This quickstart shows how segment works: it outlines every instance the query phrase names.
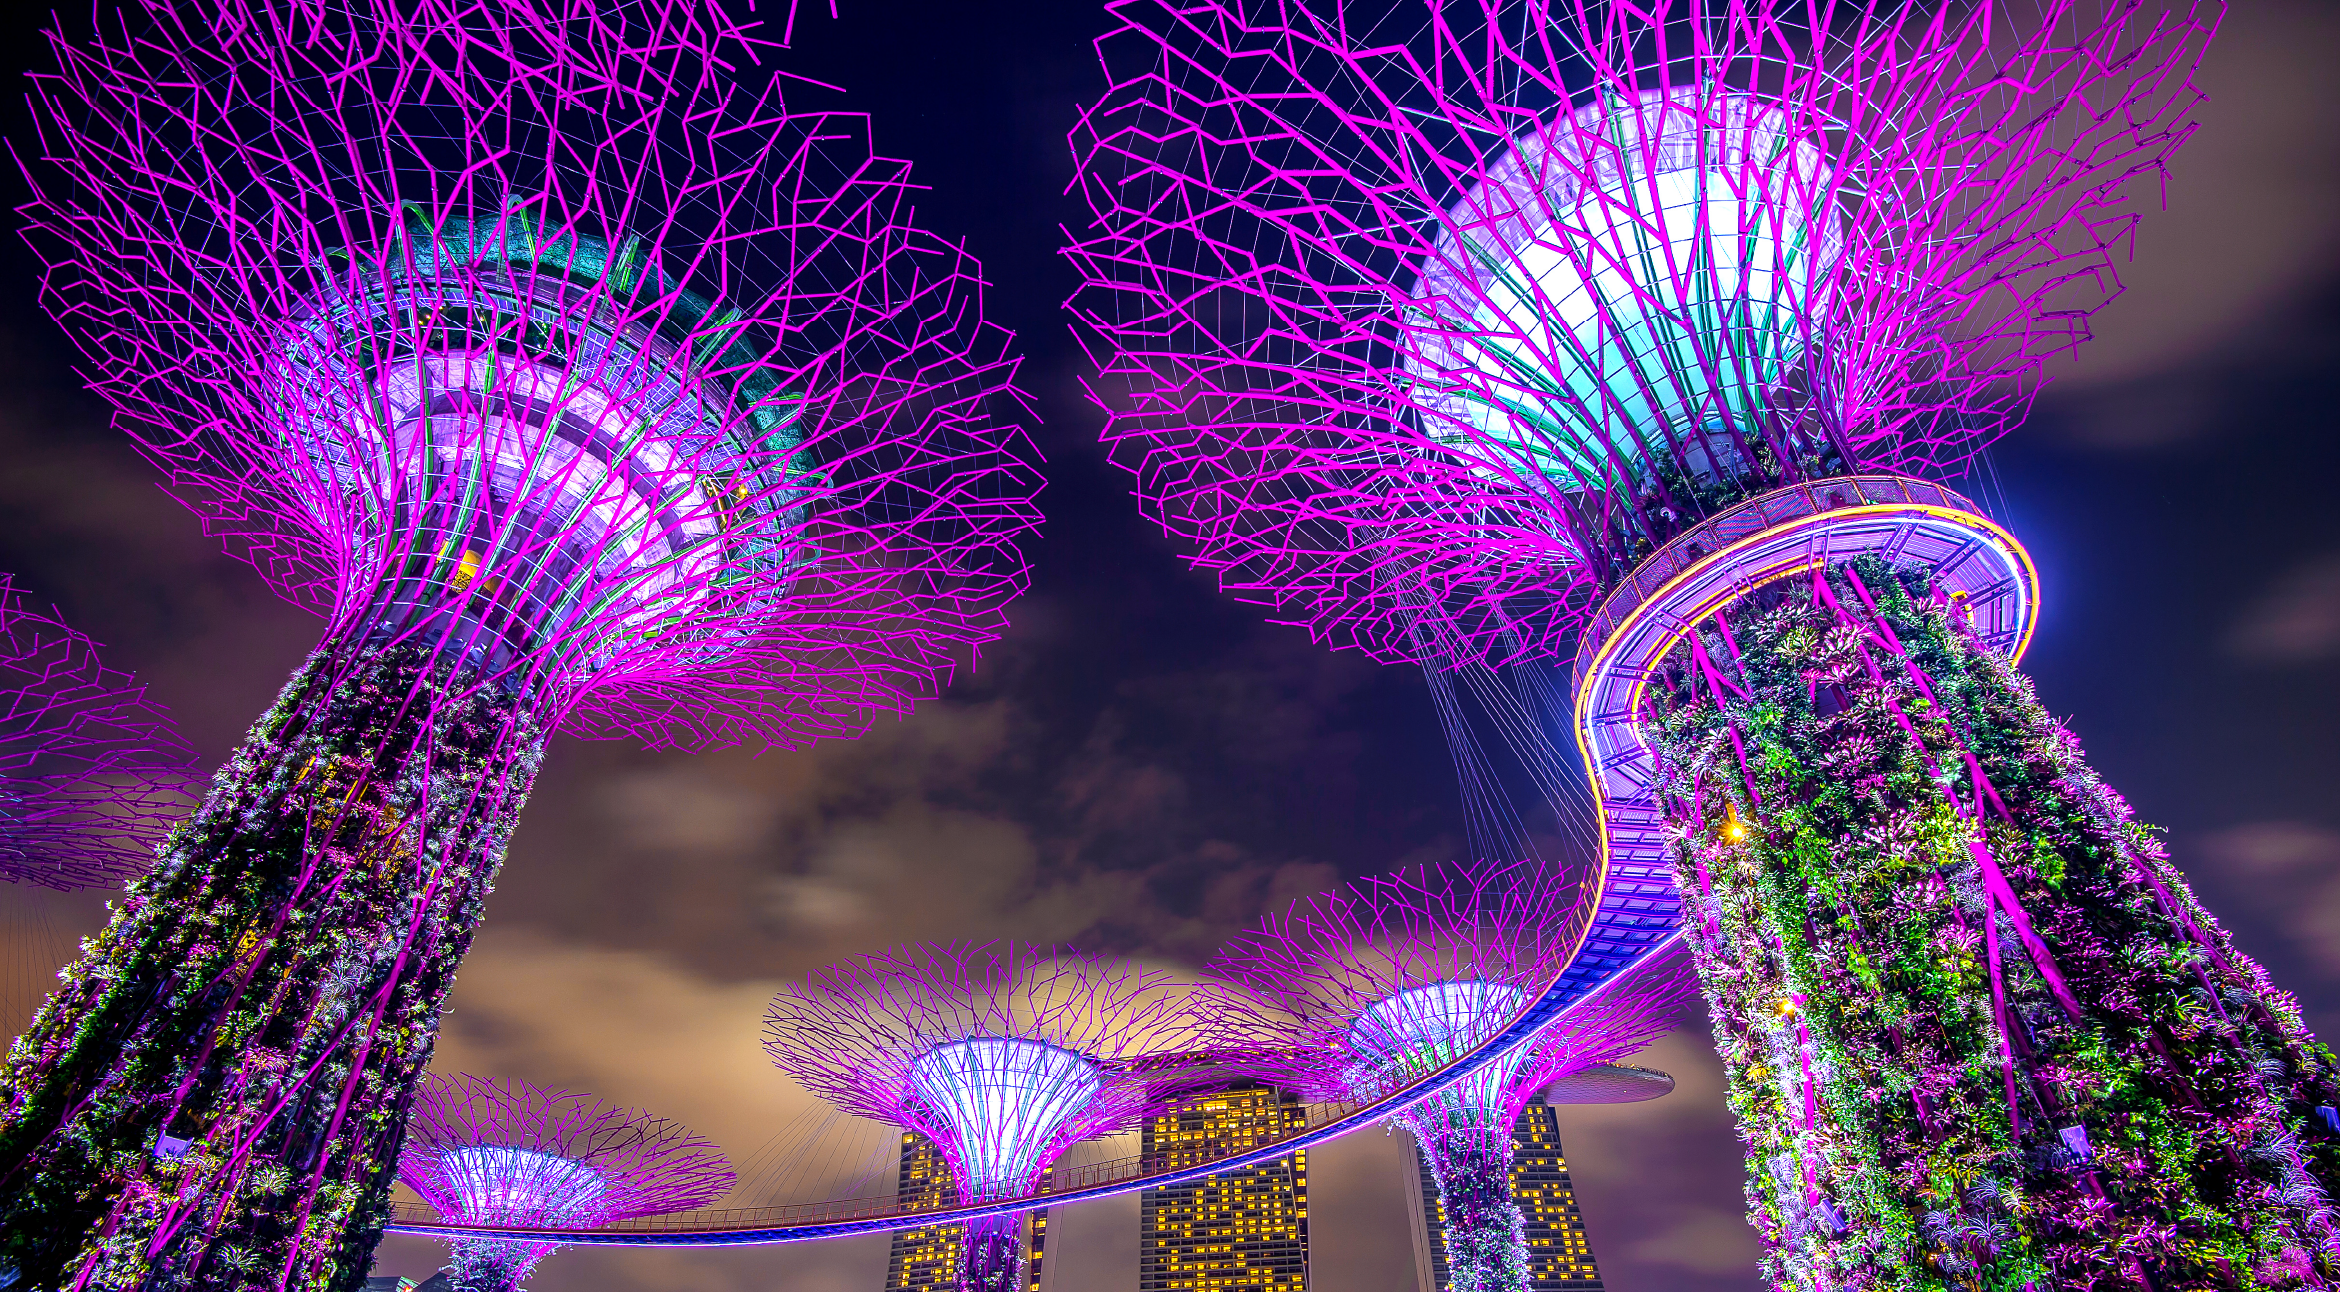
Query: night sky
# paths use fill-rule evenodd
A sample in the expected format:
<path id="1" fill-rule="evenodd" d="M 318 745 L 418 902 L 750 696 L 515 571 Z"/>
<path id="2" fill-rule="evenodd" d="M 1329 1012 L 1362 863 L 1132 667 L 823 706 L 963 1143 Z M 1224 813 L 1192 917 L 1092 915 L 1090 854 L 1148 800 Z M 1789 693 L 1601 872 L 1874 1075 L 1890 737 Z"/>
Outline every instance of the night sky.
<path id="1" fill-rule="evenodd" d="M 990 272 L 990 316 L 1021 335 L 1050 481 L 1031 595 L 1011 609 L 1014 630 L 938 700 L 858 741 L 772 754 L 650 755 L 621 742 L 557 740 L 456 991 L 436 1067 L 579 1089 L 677 1118 L 724 1144 L 760 1203 L 811 1199 L 865 1167 L 879 1136 L 827 1123 L 761 1056 L 760 1011 L 780 982 L 833 959 L 905 940 L 1002 936 L 1073 943 L 1190 970 L 1261 911 L 1344 878 L 1464 851 L 1452 771 L 1419 673 L 1329 652 L 1213 591 L 1138 514 L 1125 477 L 1104 462 L 1059 303 L 1071 291 L 1058 226 L 1079 221 L 1064 134 L 1101 85 L 1088 42 L 1105 24 L 1092 4 L 868 4 L 803 19 L 784 67 L 847 92 L 807 91 L 800 105 L 871 111 L 881 149 L 916 161 L 924 225 L 968 244 Z M 2174 167 L 2168 208 L 2143 227 L 2129 289 L 1972 488 L 2032 548 L 2045 577 L 2045 617 L 2027 666 L 2107 778 L 2168 833 L 2179 865 L 2328 1038 L 2340 1032 L 2340 685 L 2340 411 L 2339 6 L 2305 0 L 2242 0 L 2210 54 L 2203 131 Z M 11 239 L 0 259 L 0 566 L 141 674 L 209 759 L 225 756 L 320 631 L 200 532 L 73 378 L 71 346 L 35 306 L 33 263 Z M 1617 1292 L 1738 1292 L 1757 1286 L 1718 1066 L 1696 1025 L 1641 1058 L 1680 1077 L 1675 1095 L 1641 1107 L 1563 1110 L 1562 1126 L 1596 1254 Z M 881 1237 L 807 1248 L 554 1255 L 530 1282 L 536 1292 L 878 1292 L 886 1244 Z M 1373 1131 L 1312 1154 L 1312 1276 L 1322 1292 L 1405 1292 L 1414 1286 L 1403 1204 L 1405 1141 Z M 47 974 L 102 917 L 101 898 L 0 887 L 0 1028 L 20 1028 Z M 1135 1287 L 1135 1198 L 1064 1211 L 1053 1225 L 1057 1292 L 1121 1292 Z M 441 1263 L 438 1244 L 391 1239 L 378 1269 L 421 1276 Z M 7 58 L 29 58 L 34 29 L 21 26 Z"/>

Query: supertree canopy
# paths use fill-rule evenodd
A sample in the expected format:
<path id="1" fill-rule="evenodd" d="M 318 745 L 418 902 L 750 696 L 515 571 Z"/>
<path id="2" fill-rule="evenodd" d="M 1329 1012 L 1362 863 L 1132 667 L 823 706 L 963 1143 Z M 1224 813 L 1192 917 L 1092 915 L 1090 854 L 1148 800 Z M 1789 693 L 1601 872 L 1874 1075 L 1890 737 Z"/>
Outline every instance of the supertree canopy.
<path id="1" fill-rule="evenodd" d="M 1584 923 L 1569 886 L 1541 864 L 1479 864 L 1416 867 L 1306 899 L 1230 942 L 1207 971 L 1245 989 L 1219 1015 L 1226 1045 L 1259 1055 L 1254 1064 L 1262 1078 L 1318 1101 L 1365 1101 L 1384 1097 L 1460 1058 L 1511 1025 L 1568 963 Z M 1693 991 L 1681 956 L 1664 956 L 1618 979 L 1529 1041 L 1399 1114 L 1428 1161 L 1444 1207 L 1448 1263 L 1456 1292 L 1526 1292 L 1529 1257 L 1523 1216 L 1511 1193 L 1512 1128 L 1531 1098 L 1556 1080 L 1636 1051 L 1674 1026 L 1674 1014 Z"/>
<path id="2" fill-rule="evenodd" d="M 1166 974 L 1062 949 L 996 942 L 905 946 L 822 970 L 776 996 L 766 1018 L 766 1049 L 780 1070 L 841 1110 L 926 1135 L 941 1154 L 965 1203 L 1012 1199 L 1030 1194 L 1049 1165 L 1075 1142 L 1128 1130 L 1173 1101 L 1178 1069 L 1138 1062 L 1147 1055 L 1191 1055 L 1216 998 L 1172 983 Z M 1024 1284 L 1015 1213 L 977 1218 L 966 1225 L 960 1277 L 967 1292 L 1014 1292 Z"/>
<path id="3" fill-rule="evenodd" d="M 1436 667 L 1575 655 L 1573 721 L 1606 839 L 1602 883 L 1661 881 L 1695 950 L 1750 1157 L 1748 1195 L 1774 1281 L 1796 1288 L 2320 1287 L 2340 1275 L 2330 1190 L 2340 1177 L 2340 1071 L 2286 996 L 2240 953 L 2014 668 L 2037 615 L 2037 576 L 2018 542 L 1939 482 L 2024 413 L 2046 360 L 2080 342 L 2199 99 L 2192 75 L 2217 13 L 2150 3 L 1713 0 L 1402 3 L 1359 12 L 1328 0 L 1123 2 L 1100 49 L 1114 85 L 1074 135 L 1096 228 L 1071 253 L 1089 281 L 1076 306 L 1099 359 L 1111 441 L 1157 516 L 1238 594 L 1262 598 L 1329 639 Z M 1604 892 L 1587 946 L 1625 923 Z"/>
<path id="4" fill-rule="evenodd" d="M 195 779 L 188 770 L 196 758 L 164 713 L 128 675 L 102 666 L 95 642 L 33 609 L 11 579 L 0 574 L 0 879 L 61 889 L 116 885 L 150 867 L 168 826 L 197 795 Z"/>
<path id="5" fill-rule="evenodd" d="M 547 1091 L 524 1082 L 431 1075 L 421 1084 L 398 1168 L 398 1178 L 453 1222 L 488 1226 L 583 1227 L 704 1207 L 721 1198 L 736 1181 L 732 1168 L 717 1147 L 670 1120 L 615 1107 L 587 1095 Z M 455 1292 L 515 1292 L 535 1264 L 554 1249 L 554 1243 L 480 1238 L 455 1240 L 451 1284 Z"/>
<path id="6" fill-rule="evenodd" d="M 789 110 L 751 34 L 704 0 L 556 6 L 210 0 L 109 11 L 92 39 L 51 38 L 56 67 L 35 77 L 33 240 L 46 261 L 45 301 L 85 346 L 94 384 L 175 491 L 288 596 L 327 615 L 326 635 L 13 1054 L 0 1133 L 0 1253 L 34 1286 L 330 1286 L 363 1263 L 382 1222 L 401 1129 L 445 999 L 552 729 L 690 748 L 847 736 L 933 692 L 957 661 L 995 635 L 1024 574 L 1014 540 L 1034 523 L 1029 446 L 998 414 L 1016 407 L 1005 335 L 982 323 L 978 269 L 954 247 L 912 228 L 907 167 L 873 154 L 865 117 Z"/>
<path id="7" fill-rule="evenodd" d="M 2098 14 L 2068 1 L 1939 7 L 1916 0 L 1448 3 L 1168 5 L 1122 0 L 1100 51 L 1114 86 L 1073 132 L 1095 228 L 1069 252 L 1088 282 L 1073 304 L 1099 365 L 1115 455 L 1139 475 L 1141 500 L 1233 591 L 1384 660 L 1565 655 L 1598 600 L 1665 540 L 1750 495 L 1858 470 L 1929 474 L 1957 466 L 2019 416 L 2047 358 L 2084 339 L 2086 314 L 2117 290 L 2114 264 L 2164 158 L 2184 136 L 2207 18 L 2171 19 L 2124 0 Z"/>

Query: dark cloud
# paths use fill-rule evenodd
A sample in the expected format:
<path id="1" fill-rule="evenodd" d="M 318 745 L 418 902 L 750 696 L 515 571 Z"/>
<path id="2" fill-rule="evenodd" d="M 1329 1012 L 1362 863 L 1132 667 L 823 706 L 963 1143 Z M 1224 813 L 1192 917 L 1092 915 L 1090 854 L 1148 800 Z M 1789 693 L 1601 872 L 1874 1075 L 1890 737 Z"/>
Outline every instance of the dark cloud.
<path id="1" fill-rule="evenodd" d="M 2258 821 L 2216 831 L 2194 841 L 2193 851 L 2206 878 L 2204 885 L 2226 899 L 2220 912 L 2237 929 L 2245 951 L 2268 957 L 2279 968 L 2278 982 L 2300 996 L 2311 1024 L 2328 1040 L 2340 1031 L 2340 829 L 2301 820 Z"/>
<path id="2" fill-rule="evenodd" d="M 2332 76 L 2331 51 L 2340 45 L 2340 9 L 2322 0 L 2253 0 L 2228 7 L 2199 77 L 2210 100 L 2200 115 L 2201 129 L 2171 164 L 2164 209 L 2149 209 L 2135 240 L 2136 260 L 2121 271 L 2128 290 L 2090 321 L 2094 339 L 2050 371 L 2064 389 L 2150 380 L 2170 367 L 2227 357 L 2267 336 L 2266 321 L 2295 309 L 2340 267 L 2340 139 L 2329 127 L 2340 111 L 2340 79 Z"/>
<path id="3" fill-rule="evenodd" d="M 1723 1073 L 1703 1024 L 1694 1022 L 1629 1061 L 1671 1073 L 1678 1081 L 1674 1093 L 1646 1104 L 1562 1107 L 1559 1114 L 1561 1134 L 1593 1250 L 1606 1282 L 1621 1288 L 1663 1288 L 1671 1292 L 1746 1292 L 1761 1285 L 1755 1276 L 1756 1238 L 1745 1219 L 1739 1142 L 1723 1096 Z"/>
<path id="4" fill-rule="evenodd" d="M 2252 603 L 2227 637 L 2227 648 L 2235 657 L 2255 663 L 2294 664 L 2322 660 L 2340 652 L 2340 554 L 2328 554 L 2311 560 L 2284 573 L 2262 596 Z"/>
<path id="5" fill-rule="evenodd" d="M 677 947 L 693 965 L 718 976 L 793 972 L 902 940 L 1007 936 L 1161 955 L 1193 965 L 1268 904 L 1281 904 L 1436 839 L 1422 828 L 1398 839 L 1343 828 L 1260 840 L 1256 826 L 1287 794 L 1305 797 L 1296 816 L 1356 815 L 1353 779 L 1365 747 L 1339 711 L 1361 691 L 1393 680 L 1384 671 L 1271 645 L 1208 671 L 1170 670 L 1115 682 L 1089 708 L 1067 709 L 1048 693 L 1056 644 L 1019 639 L 1000 648 L 971 683 L 862 739 L 758 757 L 651 755 L 612 744 L 558 743 L 491 906 L 491 921 L 614 946 Z"/>

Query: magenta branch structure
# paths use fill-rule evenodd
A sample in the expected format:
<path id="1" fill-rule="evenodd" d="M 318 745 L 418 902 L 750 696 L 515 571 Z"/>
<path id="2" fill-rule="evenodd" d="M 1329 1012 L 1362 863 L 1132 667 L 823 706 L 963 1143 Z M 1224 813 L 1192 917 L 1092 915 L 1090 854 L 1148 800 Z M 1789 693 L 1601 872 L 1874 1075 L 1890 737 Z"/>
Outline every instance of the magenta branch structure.
<path id="1" fill-rule="evenodd" d="M 0 1254 L 28 1287 L 329 1287 L 364 1265 L 384 1219 L 398 1144 L 446 994 L 553 730 L 688 749 L 847 737 L 927 696 L 1003 627 L 1037 486 L 1005 334 L 982 321 L 979 268 L 957 248 L 915 228 L 908 166 L 875 153 L 864 116 L 790 109 L 761 39 L 704 0 L 559 7 L 394 0 L 212 0 L 110 9 L 92 37 L 51 36 L 52 67 L 32 82 L 38 137 L 19 146 L 39 195 L 29 209 L 48 307 L 82 343 L 93 384 L 175 493 L 289 598 L 325 616 L 325 636 L 35 1024 L 0 1084 Z"/>
<path id="2" fill-rule="evenodd" d="M 113 886 L 146 872 L 170 827 L 201 795 L 193 753 L 164 712 L 128 674 L 104 667 L 94 641 L 35 609 L 12 580 L 0 575 L 0 880 L 63 889 Z"/>
<path id="3" fill-rule="evenodd" d="M 1098 367 L 1109 442 L 1150 510 L 1225 586 L 1334 643 L 1437 668 L 1573 659 L 1574 725 L 1605 838 L 1584 947 L 1553 991 L 1566 996 L 1677 934 L 1692 943 L 1749 1155 L 1748 1198 L 1773 1283 L 1791 1289 L 2305 1287 L 2340 1280 L 2340 1068 L 2258 966 L 2240 953 L 2015 668 L 2038 615 L 2038 577 L 2019 543 L 1943 483 L 2024 414 L 2050 360 L 2083 341 L 2200 99 L 2193 76 L 2218 10 L 2184 3 L 1705 0 L 1398 3 L 1119 0 L 1099 49 L 1111 84 L 1072 136 L 1093 225 L 1069 253 L 1086 280 L 1073 306 Z"/>
<path id="4" fill-rule="evenodd" d="M 1260 1078 L 1319 1102 L 1368 1102 L 1454 1062 L 1516 1021 L 1569 961 L 1582 921 L 1573 886 L 1551 868 L 1529 862 L 1431 865 L 1353 882 L 1339 891 L 1305 899 L 1231 942 L 1205 971 L 1243 989 L 1222 1013 L 1223 1046 L 1260 1056 L 1250 1064 Z M 1412 1132 L 1438 1186 L 1446 1220 L 1447 1261 L 1455 1292 L 1527 1292 L 1530 1259 L 1523 1216 L 1511 1192 L 1512 1129 L 1531 1098 L 1561 1078 L 1625 1057 L 1675 1026 L 1675 1014 L 1694 992 L 1684 955 L 1654 958 L 1605 992 L 1596 1004 L 1560 1020 L 1394 1118 Z"/>
<path id="5" fill-rule="evenodd" d="M 929 1137 L 947 1163 L 962 1202 L 1029 1196 L 1045 1170 L 1074 1143 L 1128 1130 L 1176 1101 L 1178 1067 L 1143 1064 L 1146 1056 L 1195 1053 L 1215 998 L 1127 962 L 1018 942 L 912 944 L 819 971 L 775 997 L 766 1019 L 766 1049 L 780 1070 L 843 1111 Z M 1016 1292 L 1024 1286 L 1017 1213 L 973 1219 L 966 1225 L 960 1275 L 965 1292 Z"/>
<path id="6" fill-rule="evenodd" d="M 468 1225 L 529 1227 L 588 1226 L 707 1207 L 730 1191 L 737 1177 L 717 1146 L 667 1119 L 613 1106 L 587 1095 L 545 1090 L 525 1082 L 431 1075 L 418 1092 L 397 1176 L 449 1220 Z M 517 1292 L 532 1268 L 555 1248 L 550 1242 L 478 1238 L 454 1240 L 450 1282 L 453 1292 Z"/>

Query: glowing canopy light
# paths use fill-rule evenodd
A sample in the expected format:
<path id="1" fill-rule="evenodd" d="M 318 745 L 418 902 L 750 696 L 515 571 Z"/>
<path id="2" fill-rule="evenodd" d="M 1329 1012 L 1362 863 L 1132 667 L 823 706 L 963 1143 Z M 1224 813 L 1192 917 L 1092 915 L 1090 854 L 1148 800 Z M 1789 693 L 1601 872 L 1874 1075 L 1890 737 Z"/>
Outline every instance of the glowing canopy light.
<path id="1" fill-rule="evenodd" d="M 1098 47 L 1110 88 L 1084 112 L 1072 140 L 1092 223 L 1068 252 L 1085 279 L 1072 304 L 1110 418 L 1104 435 L 1146 507 L 1225 588 L 1332 642 L 1415 663 L 1566 655 L 1597 605 L 1657 545 L 1759 493 L 1858 472 L 1952 473 L 2022 416 L 2049 360 L 2087 337 L 2087 317 L 2119 291 L 2118 269 L 2200 97 L 2190 79 L 2216 5 L 2007 0 L 1676 0 L 1650 6 L 1591 0 L 1444 0 L 1365 23 L 1336 0 L 1121 0 Z"/>
<path id="2" fill-rule="evenodd" d="M 1586 919 L 1565 876 L 1541 863 L 1431 864 L 1355 881 L 1332 893 L 1305 898 L 1230 941 L 1206 971 L 1243 989 L 1216 1016 L 1221 1046 L 1255 1054 L 1262 1078 L 1328 1102 L 1378 1098 L 1478 1047 L 1507 1026 L 1568 964 Z M 1472 1125 L 1501 1129 L 1501 1143 L 1528 1097 L 1565 1073 L 1628 1055 L 1671 1026 L 1671 1008 L 1689 995 L 1686 965 L 1670 958 L 1644 966 L 1612 991 L 1437 1097 L 1473 1114 Z"/>
<path id="3" fill-rule="evenodd" d="M 777 1067 L 834 1107 L 927 1136 L 948 1165 L 964 1201 L 988 1201 L 1029 1195 L 1044 1169 L 1073 1142 L 1126 1130 L 1168 1105 L 1175 1095 L 1176 1067 L 1152 1076 L 1137 1060 L 1152 1053 L 1185 1054 L 1198 1050 L 1217 997 L 1173 984 L 1168 975 L 1059 948 L 995 942 L 910 945 L 831 967 L 777 994 L 766 1017 L 766 1048 Z M 1004 1292 L 1021 1287 L 1022 1255 L 1012 1214 L 969 1222 L 961 1255 L 961 1283 L 973 1292 Z"/>
<path id="4" fill-rule="evenodd" d="M 601 1218 L 600 1211 L 608 1191 L 597 1171 L 587 1164 L 542 1151 L 493 1145 L 452 1147 L 441 1154 L 439 1172 L 465 1217 L 482 1223 L 517 1224 L 589 1223 Z"/>
<path id="5" fill-rule="evenodd" d="M 909 1077 L 917 1097 L 950 1123 L 957 1143 L 961 1187 L 972 1200 L 1012 1195 L 1042 1170 L 1041 1154 L 1058 1140 L 1066 1125 L 1093 1103 L 1104 1085 L 1096 1064 L 1077 1053 L 1038 1041 L 982 1037 L 938 1046 L 910 1062 Z"/>
<path id="6" fill-rule="evenodd" d="M 377 629 L 443 621 L 466 647 L 508 652 L 547 648 L 586 672 L 603 668 L 619 650 L 687 627 L 707 660 L 722 656 L 733 634 L 707 632 L 700 618 L 719 588 L 766 582 L 784 594 L 789 550 L 809 551 L 790 529 L 814 494 L 790 456 L 804 445 L 803 403 L 775 393 L 784 376 L 763 361 L 772 329 L 733 316 L 710 335 L 691 336 L 718 308 L 688 292 L 672 317 L 645 311 L 644 302 L 672 289 L 637 237 L 613 257 L 600 237 L 545 227 L 544 200 L 513 195 L 494 218 L 428 220 L 410 208 L 399 231 L 400 256 L 369 282 L 329 278 L 283 327 L 281 380 L 271 388 L 283 454 L 305 474 L 366 506 L 370 522 L 353 536 L 387 572 L 365 611 Z M 477 623 L 443 616 L 448 587 L 478 595 Z M 745 367 L 719 379 L 701 363 L 710 357 Z"/>
<path id="7" fill-rule="evenodd" d="M 1573 957 L 1585 921 L 1563 876 L 1536 863 L 1427 866 L 1354 882 L 1335 893 L 1306 898 L 1231 942 L 1207 970 L 1247 990 L 1224 1009 L 1218 1046 L 1252 1055 L 1251 1068 L 1263 1079 L 1321 1101 L 1362 1101 L 1381 1098 L 1475 1050 L 1507 1028 L 1561 973 Z M 1625 1056 L 1673 1026 L 1673 1011 L 1692 991 L 1681 957 L 1663 954 L 1626 972 L 1524 1043 L 1399 1114 L 1431 1166 L 1448 1218 L 1446 1239 L 1455 1288 L 1479 1292 L 1520 1292 L 1528 1258 L 1521 1214 L 1510 1195 L 1512 1127 L 1531 1096 L 1560 1077 Z"/>
<path id="8" fill-rule="evenodd" d="M 1729 432 L 1764 412 L 1765 396 L 1787 384 L 1816 384 L 1801 369 L 1830 307 L 1842 243 L 1827 164 L 1815 143 L 1796 137 L 1786 114 L 1746 96 L 1718 91 L 1655 91 L 1590 103 L 1524 134 L 1450 210 L 1425 259 L 1408 325 L 1416 336 L 1405 357 L 1433 440 L 1479 460 L 1493 477 L 1548 478 L 1566 490 L 1602 487 L 1606 464 L 1638 462 L 1678 444 L 1707 475 L 1732 474 Z"/>
<path id="9" fill-rule="evenodd" d="M 422 1084 L 398 1166 L 398 1178 L 450 1220 L 468 1224 L 522 1227 L 597 1226 L 617 1220 L 702 1208 L 730 1191 L 736 1176 L 716 1146 L 669 1120 L 609 1105 L 590 1096 L 545 1090 L 524 1082 L 431 1075 Z M 466 1237 L 453 1242 L 454 1286 L 479 1292 L 510 1292 L 555 1245 L 547 1242 Z"/>
<path id="10" fill-rule="evenodd" d="M 770 31 L 722 0 L 450 4 L 435 0 L 128 0 L 97 23 L 55 27 L 28 90 L 38 124 L 25 217 L 43 263 L 42 301 L 77 335 L 89 379 L 163 480 L 280 593 L 327 618 L 326 633 L 26 1037 L 39 1061 L 10 1069 L 0 1136 L 22 1151 L 0 1196 L 0 1233 L 49 1235 L 7 1249 L 24 1287 L 201 1283 L 227 1254 L 289 1286 L 343 1286 L 399 1150 L 382 1128 L 421 1079 L 455 974 L 554 730 L 692 749 L 848 738 L 930 696 L 1003 628 L 1038 485 L 1005 332 L 983 322 L 981 269 L 954 244 L 916 228 L 909 166 L 877 151 L 866 116 L 786 101 L 801 82 L 776 69 Z M 259 1127 L 291 1151 L 285 1187 L 246 1188 Z M 128 1032 L 104 1020 L 129 999 L 155 1002 Z M 235 982 L 235 992 L 177 991 L 178 981 Z"/>
<path id="11" fill-rule="evenodd" d="M 1392 1086 L 1442 1067 L 1508 1025 L 1530 1001 L 1530 992 L 1513 984 L 1478 980 L 1438 982 L 1402 990 L 1363 1009 L 1349 1029 L 1350 1044 L 1365 1061 L 1351 1078 L 1359 1087 Z M 1480 1066 L 1472 1074 L 1424 1102 L 1408 1112 L 1409 1120 L 1441 1116 L 1449 1125 L 1504 1125 L 1509 1092 L 1525 1056 L 1518 1053 Z"/>

